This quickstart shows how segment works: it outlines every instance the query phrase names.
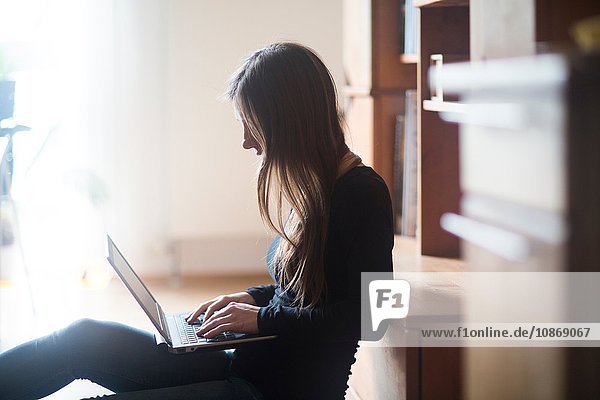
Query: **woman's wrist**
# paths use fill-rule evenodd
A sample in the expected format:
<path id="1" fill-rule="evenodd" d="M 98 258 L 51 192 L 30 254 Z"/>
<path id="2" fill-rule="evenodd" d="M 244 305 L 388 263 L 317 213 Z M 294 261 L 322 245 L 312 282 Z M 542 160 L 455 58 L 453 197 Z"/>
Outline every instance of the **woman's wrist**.
<path id="1" fill-rule="evenodd" d="M 253 296 L 250 293 L 246 292 L 239 292 L 238 295 L 239 299 L 240 297 L 240 302 L 241 302 L 252 305 L 257 305 L 255 300 Z"/>

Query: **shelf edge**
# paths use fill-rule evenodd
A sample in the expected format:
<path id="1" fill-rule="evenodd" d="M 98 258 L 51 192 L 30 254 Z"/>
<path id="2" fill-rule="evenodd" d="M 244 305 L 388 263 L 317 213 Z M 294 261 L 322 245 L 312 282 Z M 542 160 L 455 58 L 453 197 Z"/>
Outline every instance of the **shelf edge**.
<path id="1" fill-rule="evenodd" d="M 427 111 L 439 112 L 462 113 L 467 113 L 467 105 L 463 103 L 455 102 L 439 101 L 427 100 L 423 100 L 423 109 Z"/>
<path id="2" fill-rule="evenodd" d="M 413 7 L 418 8 L 441 7 L 449 7 L 470 6 L 470 0 L 413 0 Z"/>

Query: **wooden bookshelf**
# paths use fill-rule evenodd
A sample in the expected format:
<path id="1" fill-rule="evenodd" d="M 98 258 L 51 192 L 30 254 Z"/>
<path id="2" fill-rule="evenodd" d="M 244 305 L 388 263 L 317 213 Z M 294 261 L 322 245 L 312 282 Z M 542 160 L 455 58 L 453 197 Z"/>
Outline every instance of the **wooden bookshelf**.
<path id="1" fill-rule="evenodd" d="M 400 3 L 396 0 L 345 0 L 344 5 L 344 64 L 346 75 L 346 81 L 342 92 L 346 98 L 346 118 L 351 135 L 350 141 L 354 148 L 363 158 L 366 164 L 371 165 L 384 179 L 393 196 L 393 169 L 396 116 L 404 112 L 405 104 L 405 90 L 416 88 L 416 58 L 412 57 L 400 57 L 397 28 L 399 23 Z"/>
<path id="2" fill-rule="evenodd" d="M 419 196 L 421 209 L 419 221 L 421 254 L 425 255 L 444 257 L 460 257 L 459 239 L 443 230 L 440 224 L 440 217 L 447 212 L 458 213 L 460 196 L 458 126 L 442 120 L 437 112 L 442 109 L 428 110 L 424 107 L 424 102 L 430 99 L 428 75 L 431 54 L 451 54 L 454 62 L 460 59 L 468 60 L 470 48 L 469 23 L 469 6 L 456 6 L 456 3 L 436 2 L 438 6 L 421 8 L 420 41 L 420 59 L 418 65 L 418 80 L 417 84 L 419 111 L 418 131 L 419 149 L 419 167 L 420 187 Z M 432 105 L 433 101 L 428 101 L 427 105 Z M 449 8 L 442 5 L 451 5 Z"/>
<path id="3" fill-rule="evenodd" d="M 399 1 L 377 0 L 345 0 L 344 11 L 347 16 L 345 42 L 348 79 L 344 92 L 352 105 L 349 117 L 351 130 L 361 133 L 357 137 L 371 162 L 392 188 L 393 135 L 395 115 L 404 113 L 404 90 L 416 87 L 418 93 L 419 189 L 419 233 L 416 241 L 396 240 L 396 247 L 416 249 L 416 263 L 438 261 L 444 265 L 458 265 L 468 271 L 474 265 L 483 265 L 503 271 L 523 269 L 523 265 L 498 260 L 483 250 L 463 243 L 440 227 L 440 216 L 447 212 L 462 214 L 460 199 L 469 192 L 460 183 L 459 156 L 470 150 L 459 148 L 459 126 L 440 119 L 443 112 L 462 113 L 469 107 L 450 97 L 438 102 L 431 99 L 428 77 L 431 54 L 443 54 L 445 61 L 480 61 L 534 55 L 540 49 L 573 49 L 569 29 L 574 22 L 583 17 L 600 14 L 600 0 L 413 0 L 414 6 L 420 9 L 420 47 L 418 56 L 398 54 L 396 42 Z M 469 348 L 465 349 L 441 348 L 380 349 L 360 348 L 356 368 L 360 373 L 351 384 L 364 385 L 356 389 L 361 398 L 450 399 L 506 398 L 553 399 L 571 398 L 584 399 L 600 398 L 600 352 L 595 349 L 556 349 Z M 569 250 L 550 246 L 540 258 L 532 260 L 526 267 L 542 270 L 550 265 L 560 265 L 563 270 L 574 270 L 562 259 L 575 255 L 578 248 L 591 253 L 589 243 L 598 241 L 598 224 L 589 223 L 586 233 L 597 232 L 589 236 L 577 236 L 581 244 L 569 244 Z M 597 222 L 597 207 L 591 205 L 586 198 L 598 198 L 598 190 L 592 188 L 591 177 L 585 183 L 568 190 L 571 204 L 586 203 L 592 211 L 585 214 Z M 570 165 L 567 171 L 574 183 L 594 173 L 572 170 Z M 593 165 L 571 153 L 570 164 Z M 372 371 L 381 365 L 388 366 L 384 378 Z M 400 265 L 411 264 L 395 252 L 394 261 Z M 584 258 L 596 260 L 594 268 L 598 269 L 597 252 Z M 571 106 L 583 100 L 575 94 Z M 585 140 L 581 137 L 569 136 L 569 141 Z M 583 121 L 570 121 L 571 125 L 583 124 Z M 588 219 L 581 217 L 579 223 L 583 224 Z"/>
<path id="4" fill-rule="evenodd" d="M 526 155 L 528 162 L 510 172 L 502 168 L 502 161 L 491 164 L 489 159 L 499 155 L 493 151 L 494 135 L 497 131 L 486 126 L 473 124 L 461 131 L 461 143 L 469 143 L 463 148 L 454 147 L 454 127 L 438 120 L 440 112 L 462 111 L 454 103 L 428 101 L 427 72 L 428 54 L 437 53 L 446 54 L 454 50 L 462 53 L 460 44 L 452 41 L 462 40 L 469 45 L 466 60 L 492 63 L 496 59 L 535 56 L 537 49 L 576 53 L 569 34 L 570 25 L 582 17 L 600 14 L 600 2 L 589 0 L 562 1 L 556 0 L 471 0 L 468 6 L 455 7 L 448 2 L 421 2 L 422 41 L 418 91 L 422 97 L 421 106 L 422 167 L 423 251 L 428 252 L 432 244 L 434 250 L 448 250 L 438 243 L 431 243 L 437 215 L 430 221 L 426 220 L 425 210 L 440 210 L 437 206 L 450 207 L 453 198 L 480 196 L 499 207 L 481 220 L 492 227 L 506 227 L 511 210 L 519 210 L 520 219 L 534 221 L 533 216 L 550 209 L 540 204 L 561 204 L 546 216 L 567 223 L 572 237 L 559 244 L 542 244 L 529 237 L 530 243 L 536 243 L 536 253 L 523 262 L 511 261 L 495 255 L 480 246 L 464 241 L 461 246 L 468 270 L 479 271 L 568 271 L 583 265 L 584 251 L 574 250 L 582 243 L 600 239 L 590 228 L 600 224 L 591 222 L 585 227 L 578 226 L 582 221 L 597 220 L 597 206 L 582 206 L 593 194 L 594 190 L 576 197 L 578 190 L 594 187 L 597 199 L 598 183 L 573 186 L 569 189 L 570 204 L 562 201 L 562 195 L 556 195 L 548 184 L 530 191 L 531 198 L 541 199 L 538 206 L 525 203 L 524 185 L 516 185 L 521 175 L 528 173 L 531 186 L 549 176 L 557 180 L 564 179 L 563 172 L 577 177 L 588 173 L 591 160 L 585 158 L 586 153 L 582 148 L 569 164 L 555 152 L 541 149 L 540 143 L 587 137 L 594 113 L 588 109 L 586 117 L 571 117 L 590 106 L 589 96 L 585 101 L 586 87 L 569 87 L 575 80 L 570 78 L 564 91 L 573 96 L 573 102 L 561 104 L 567 120 L 583 121 L 581 130 L 571 130 L 560 123 L 552 127 L 543 124 L 544 137 L 533 147 L 526 135 L 536 128 L 516 128 L 504 131 L 514 135 L 513 148 L 522 150 L 529 145 Z M 483 398 L 572 399 L 600 399 L 600 386 L 596 377 L 600 372 L 600 353 L 598 349 L 533 348 L 469 348 L 450 350 L 451 357 L 460 362 L 462 384 L 458 398 L 475 399 Z M 427 193 L 442 174 L 435 170 L 437 162 L 447 168 L 455 152 L 468 167 L 468 182 L 457 181 L 459 190 L 454 193 L 444 192 L 445 199 L 435 202 L 439 192 Z M 504 82 L 497 99 L 487 85 L 481 97 L 487 102 L 500 105 L 507 92 L 523 93 L 523 86 L 507 88 L 508 83 Z M 482 307 L 472 300 L 466 299 L 467 319 L 492 313 L 489 306 Z M 495 193 L 488 188 L 500 186 L 487 166 L 498 169 L 510 184 Z M 478 218 L 475 210 L 463 201 L 459 212 L 469 218 Z M 570 222 L 567 214 L 573 211 L 576 203 L 578 213 L 586 209 L 585 216 Z M 507 288 L 497 287 L 493 293 L 502 298 Z M 486 138 L 474 145 L 474 141 L 467 142 L 469 137 Z M 533 174 L 534 167 L 542 164 L 548 167 Z M 577 253 L 577 259 L 570 264 L 565 259 Z M 598 256 L 595 263 L 587 263 L 598 271 Z M 473 87 L 465 90 L 473 100 Z M 436 32 L 426 32 L 429 26 L 436 26 Z M 546 132 L 561 132 L 553 138 Z M 507 303 L 497 303 L 498 308 L 506 307 Z M 461 30 L 467 23 L 467 33 Z M 538 377 L 528 380 L 525 375 Z M 533 97 L 528 104 L 537 103 Z M 481 123 L 486 115 L 479 115 Z M 429 157 L 436 161 L 428 164 Z M 436 35 L 447 30 L 442 37 Z M 528 108 L 530 115 L 536 112 Z"/>

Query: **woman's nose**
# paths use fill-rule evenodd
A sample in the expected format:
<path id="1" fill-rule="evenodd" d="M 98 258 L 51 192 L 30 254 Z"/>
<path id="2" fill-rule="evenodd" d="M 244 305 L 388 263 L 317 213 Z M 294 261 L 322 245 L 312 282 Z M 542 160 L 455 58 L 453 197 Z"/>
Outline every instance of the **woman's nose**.
<path id="1" fill-rule="evenodd" d="M 244 138 L 242 145 L 244 149 L 248 149 L 257 148 L 257 144 L 253 137 L 250 135 L 249 130 L 246 126 L 244 126 L 243 135 L 243 140 Z"/>
<path id="2" fill-rule="evenodd" d="M 242 145 L 244 149 L 251 149 L 255 147 L 255 145 L 251 139 L 245 138 L 244 139 Z"/>

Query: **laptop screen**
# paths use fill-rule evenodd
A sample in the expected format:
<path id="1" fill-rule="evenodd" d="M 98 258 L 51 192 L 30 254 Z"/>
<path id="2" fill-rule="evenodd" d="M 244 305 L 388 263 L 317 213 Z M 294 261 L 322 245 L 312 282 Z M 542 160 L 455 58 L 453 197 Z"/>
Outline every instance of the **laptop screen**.
<path id="1" fill-rule="evenodd" d="M 141 306 L 157 328 L 162 334 L 161 324 L 161 320 L 158 309 L 158 304 L 152 295 L 131 267 L 114 243 L 110 237 L 108 237 L 108 243 L 109 261 L 121 279 Z"/>

